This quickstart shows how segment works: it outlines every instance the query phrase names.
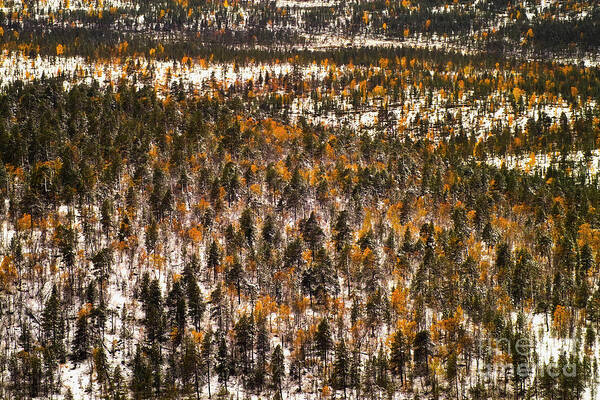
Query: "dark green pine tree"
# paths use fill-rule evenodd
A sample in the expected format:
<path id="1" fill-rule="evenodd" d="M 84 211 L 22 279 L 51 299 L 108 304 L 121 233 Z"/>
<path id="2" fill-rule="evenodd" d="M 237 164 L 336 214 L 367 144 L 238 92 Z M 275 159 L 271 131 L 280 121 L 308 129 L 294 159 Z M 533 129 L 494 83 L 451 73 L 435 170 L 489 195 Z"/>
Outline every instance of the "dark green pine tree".
<path id="1" fill-rule="evenodd" d="M 591 247 L 587 243 L 581 248 L 580 257 L 580 274 L 585 275 L 593 267 L 594 263 L 594 259 Z"/>
<path id="2" fill-rule="evenodd" d="M 120 366 L 117 365 L 114 369 L 110 382 L 111 392 L 110 396 L 110 400 L 124 400 L 128 399 L 126 387 L 123 382 L 123 378 Z"/>
<path id="3" fill-rule="evenodd" d="M 335 352 L 335 358 L 333 368 L 332 377 L 333 385 L 334 389 L 338 390 L 342 390 L 344 394 L 344 399 L 346 398 L 347 392 L 346 392 L 350 382 L 349 367 L 349 360 L 348 351 L 345 344 L 345 342 L 343 339 L 336 345 Z"/>
<path id="4" fill-rule="evenodd" d="M 233 162 L 228 162 L 225 166 L 220 180 L 226 192 L 226 198 L 229 204 L 237 200 L 238 196 L 238 192 L 241 184 L 240 181 L 240 177 L 236 167 Z"/>
<path id="5" fill-rule="evenodd" d="M 327 296 L 336 295 L 339 290 L 338 278 L 335 269 L 332 268 L 332 263 L 325 249 L 321 247 L 314 256 L 314 262 L 312 268 L 306 270 L 303 276 L 303 286 L 307 280 L 311 284 L 307 286 L 311 295 L 312 296 L 316 297 L 320 304 L 324 303 Z"/>
<path id="6" fill-rule="evenodd" d="M 174 282 L 172 288 L 167 297 L 168 316 L 170 331 L 175 334 L 173 338 L 175 347 L 180 345 L 185 334 L 186 318 L 186 305 L 183 291 L 180 279 L 179 281 Z"/>
<path id="7" fill-rule="evenodd" d="M 517 317 L 516 325 L 510 341 L 511 345 L 511 354 L 513 366 L 513 375 L 512 373 L 515 395 L 522 399 L 526 391 L 525 384 L 531 373 L 529 360 L 531 348 L 522 345 L 523 342 L 527 343 L 528 338 L 525 331 L 524 322 L 524 315 L 520 312 Z"/>
<path id="8" fill-rule="evenodd" d="M 431 341 L 430 336 L 428 331 L 421 331 L 416 334 L 413 344 L 413 357 L 415 365 L 415 375 L 421 377 L 428 376 L 429 374 L 428 360 L 431 350 Z"/>
<path id="9" fill-rule="evenodd" d="M 91 316 L 94 321 L 94 329 L 101 332 L 102 339 L 104 336 L 105 326 L 107 318 L 107 314 L 106 305 L 104 298 L 104 296 L 102 296 L 97 307 L 92 309 Z"/>
<path id="10" fill-rule="evenodd" d="M 283 196 L 282 200 L 284 200 L 285 208 L 294 210 L 294 217 L 296 220 L 298 208 L 303 202 L 303 198 L 305 191 L 305 185 L 302 176 L 301 176 L 298 168 L 295 168 L 292 175 L 291 179 L 289 183 L 284 189 Z"/>
<path id="11" fill-rule="evenodd" d="M 315 215 L 314 211 L 312 211 L 308 219 L 300 221 L 300 227 L 303 239 L 307 245 L 309 249 L 315 253 L 320 246 L 323 240 L 324 236 L 323 231 L 319 225 Z"/>
<path id="12" fill-rule="evenodd" d="M 235 337 L 235 344 L 236 352 L 239 356 L 239 363 L 241 367 L 242 376 L 247 380 L 252 367 L 252 357 L 254 344 L 255 332 L 254 318 L 253 318 L 252 314 L 243 313 L 234 327 Z"/>
<path id="13" fill-rule="evenodd" d="M 101 208 L 101 216 L 100 220 L 103 231 L 107 238 L 109 234 L 113 224 L 112 219 L 113 210 L 112 208 L 112 204 L 109 199 L 105 199 L 102 203 Z"/>
<path id="14" fill-rule="evenodd" d="M 349 242 L 351 238 L 351 230 L 348 224 L 348 213 L 346 210 L 342 210 L 338 215 L 335 222 L 333 232 L 333 240 L 335 244 L 335 248 L 337 252 L 340 252 Z"/>
<path id="15" fill-rule="evenodd" d="M 18 340 L 19 344 L 25 352 L 29 353 L 32 349 L 33 339 L 30 328 L 27 324 L 23 324 L 21 327 L 21 335 L 20 335 Z"/>
<path id="16" fill-rule="evenodd" d="M 282 390 L 282 384 L 285 377 L 285 372 L 284 357 L 282 349 L 280 345 L 277 345 L 271 356 L 271 381 L 274 389 L 276 393 L 276 399 L 283 399 Z"/>
<path id="17" fill-rule="evenodd" d="M 377 357 L 376 364 L 376 383 L 382 390 L 387 391 L 390 387 L 391 381 L 389 375 L 389 361 L 386 353 L 382 347 L 380 347 Z"/>
<path id="18" fill-rule="evenodd" d="M 172 192 L 170 188 L 167 188 L 163 197 L 161 201 L 160 208 L 160 214 L 161 218 L 164 216 L 169 216 L 173 209 L 173 197 Z"/>
<path id="19" fill-rule="evenodd" d="M 352 352 L 352 356 L 349 374 L 349 387 L 355 391 L 360 390 L 361 382 L 361 356 L 360 349 L 355 347 Z"/>
<path id="20" fill-rule="evenodd" d="M 97 382 L 104 387 L 108 382 L 110 378 L 110 372 L 107 358 L 103 343 L 99 342 L 97 346 L 94 348 L 93 353 L 94 366 L 96 371 Z"/>
<path id="21" fill-rule="evenodd" d="M 333 344 L 332 339 L 332 335 L 329 323 L 327 318 L 323 318 L 320 322 L 317 328 L 317 331 L 315 335 L 315 340 L 316 348 L 318 352 L 319 356 L 324 363 L 327 364 L 327 356 Z"/>
<path id="22" fill-rule="evenodd" d="M 414 247 L 413 239 L 412 236 L 410 228 L 406 228 L 403 239 L 402 246 L 402 251 L 405 253 L 411 253 Z"/>
<path id="23" fill-rule="evenodd" d="M 119 241 L 122 242 L 126 241 L 128 237 L 130 237 L 132 232 L 131 227 L 131 222 L 127 213 L 125 213 L 121 222 L 119 225 L 119 229 L 118 236 Z"/>
<path id="24" fill-rule="evenodd" d="M 205 333 L 201 345 L 200 355 L 202 368 L 205 375 L 208 386 L 208 395 L 211 399 L 211 382 L 213 359 L 213 335 L 211 329 L 209 325 L 209 329 Z"/>
<path id="25" fill-rule="evenodd" d="M 236 289 L 238 300 L 238 304 L 242 303 L 241 302 L 241 286 L 244 279 L 244 271 L 237 255 L 234 255 L 232 265 L 227 269 L 226 276 L 226 283 L 229 285 L 234 285 Z"/>
<path id="26" fill-rule="evenodd" d="M 596 333 L 594 329 L 590 324 L 586 329 L 585 333 L 585 337 L 584 341 L 585 349 L 587 352 L 591 352 L 596 342 Z"/>
<path id="27" fill-rule="evenodd" d="M 465 237 L 468 233 L 467 218 L 466 212 L 464 207 L 455 207 L 453 211 L 451 216 L 453 223 L 454 232 L 461 238 Z"/>
<path id="28" fill-rule="evenodd" d="M 65 336 L 64 319 L 61 312 L 62 308 L 56 285 L 53 286 L 50 296 L 45 305 L 42 316 L 43 345 L 47 348 L 49 357 L 53 360 L 57 360 L 61 363 L 65 363 L 66 354 L 63 341 Z"/>
<path id="29" fill-rule="evenodd" d="M 230 374 L 231 360 L 228 351 L 227 344 L 225 340 L 225 336 L 222 332 L 218 332 L 216 337 L 220 337 L 216 356 L 216 360 L 215 371 L 218 376 L 219 383 L 223 384 L 226 391 Z"/>
<path id="30" fill-rule="evenodd" d="M 223 330 L 223 317 L 225 309 L 223 289 L 220 280 L 215 289 L 211 292 L 209 301 L 210 305 L 210 316 L 212 320 L 217 321 L 218 326 L 219 330 Z"/>
<path id="31" fill-rule="evenodd" d="M 273 216 L 269 214 L 265 219 L 261 231 L 261 236 L 264 242 L 270 246 L 273 246 L 278 239 L 279 235 Z"/>
<path id="32" fill-rule="evenodd" d="M 396 376 L 400 377 L 401 384 L 404 385 L 405 379 L 405 367 L 407 360 L 407 354 L 408 352 L 406 340 L 403 334 L 399 329 L 394 333 L 391 347 L 390 364 L 392 373 Z"/>
<path id="33" fill-rule="evenodd" d="M 208 270 L 213 270 L 213 282 L 217 280 L 217 269 L 221 262 L 221 253 L 217 244 L 213 239 L 210 245 L 208 252 L 207 258 L 207 262 Z"/>
<path id="34" fill-rule="evenodd" d="M 29 392 L 31 397 L 34 398 L 38 396 L 42 390 L 43 377 L 42 366 L 42 360 L 37 352 L 32 354 L 27 360 L 28 364 L 27 369 Z"/>
<path id="35" fill-rule="evenodd" d="M 110 274 L 110 268 L 112 261 L 112 250 L 109 248 L 104 248 L 97 252 L 92 259 L 93 268 L 93 272 L 97 282 L 98 286 L 98 290 L 100 297 L 100 301 L 104 303 L 104 295 L 105 283 L 108 279 Z"/>
<path id="36" fill-rule="evenodd" d="M 146 336 L 148 341 L 151 345 L 164 340 L 165 330 L 165 318 L 163 310 L 163 302 L 160 288 L 158 280 L 154 279 L 150 284 L 148 290 L 148 294 L 144 301 L 145 316 L 144 321 L 144 325 L 146 329 Z"/>
<path id="37" fill-rule="evenodd" d="M 253 217 L 251 209 L 247 208 L 242 212 L 239 222 L 241 231 L 249 247 L 253 249 L 256 233 L 256 231 Z"/>
<path id="38" fill-rule="evenodd" d="M 158 225 L 155 219 L 152 217 L 150 224 L 147 229 L 145 236 L 145 243 L 146 249 L 149 254 L 154 253 L 158 239 L 159 232 Z"/>
<path id="39" fill-rule="evenodd" d="M 553 357 L 551 357 L 548 363 L 542 365 L 541 372 L 539 370 L 541 395 L 546 399 L 553 399 L 557 398 L 557 381 L 556 376 L 553 369 L 556 368 Z"/>
<path id="40" fill-rule="evenodd" d="M 498 277 L 498 284 L 502 286 L 509 282 L 512 276 L 513 272 L 513 262 L 512 253 L 508 244 L 504 242 L 497 246 L 496 250 L 495 271 Z"/>
<path id="41" fill-rule="evenodd" d="M 363 374 L 361 381 L 361 385 L 362 393 L 363 398 L 374 399 L 377 392 L 376 387 L 376 378 L 377 374 L 376 361 L 376 357 L 370 356 L 365 363 Z"/>
<path id="42" fill-rule="evenodd" d="M 456 352 L 453 351 L 449 356 L 446 365 L 446 369 L 445 373 L 446 375 L 446 379 L 450 387 L 454 386 L 453 383 L 455 383 L 456 396 L 459 397 L 458 386 L 458 361 L 457 357 Z"/>
<path id="43" fill-rule="evenodd" d="M 590 291 L 587 276 L 583 273 L 577 273 L 575 280 L 575 291 L 576 289 L 575 298 L 575 303 L 576 307 L 581 308 L 585 308 L 588 302 L 590 295 Z"/>
<path id="44" fill-rule="evenodd" d="M 152 398 L 152 373 L 147 358 L 143 353 L 140 345 L 138 344 L 132 364 L 132 373 L 130 387 L 134 400 L 141 400 Z"/>
<path id="45" fill-rule="evenodd" d="M 574 367 L 570 362 L 564 350 L 559 356 L 557 365 L 557 369 L 559 372 L 557 378 L 557 386 L 556 384 L 557 392 L 557 398 L 562 399 L 573 399 L 577 398 L 574 396 L 575 386 L 573 381 L 573 377 L 567 375 L 573 375 L 570 373 L 575 371 L 572 369 L 578 367 L 576 366 Z M 563 371 L 569 371 L 569 374 L 564 373 Z"/>
<path id="46" fill-rule="evenodd" d="M 571 389 L 571 398 L 576 399 L 581 399 L 587 383 L 591 377 L 591 368 L 589 356 L 585 356 L 582 360 L 578 351 L 570 354 L 567 368 L 562 370 L 564 379 L 563 384 Z"/>
<path id="47" fill-rule="evenodd" d="M 201 362 L 200 354 L 197 349 L 197 345 L 191 337 L 187 336 L 184 340 L 180 366 L 181 372 L 181 378 L 183 387 L 183 391 L 185 394 L 192 392 L 192 387 L 196 395 L 196 399 L 200 399 L 200 391 L 202 375 L 200 368 L 200 360 Z"/>
<path id="48" fill-rule="evenodd" d="M 150 196 L 150 204 L 155 217 L 158 220 L 162 220 L 161 205 L 164 194 L 165 178 L 164 173 L 162 169 L 156 166 L 153 173 L 153 187 L 152 192 Z"/>
<path id="49" fill-rule="evenodd" d="M 187 296 L 188 314 L 195 329 L 200 331 L 200 328 L 203 316 L 206 309 L 206 306 L 202 298 L 203 297 L 196 279 L 192 266 L 189 264 L 184 268 L 183 277 Z"/>
<path id="50" fill-rule="evenodd" d="M 88 321 L 88 316 L 86 312 L 80 314 L 77 319 L 76 325 L 76 329 L 75 334 L 72 345 L 72 356 L 74 361 L 77 362 L 85 360 L 88 357 L 90 344 L 89 342 Z"/>
<path id="51" fill-rule="evenodd" d="M 75 233 L 73 230 L 66 227 L 61 224 L 56 229 L 56 237 L 58 241 L 58 246 L 60 250 L 62 260 L 66 267 L 69 272 L 70 286 L 72 286 L 74 277 L 73 269 L 75 265 Z"/>
<path id="52" fill-rule="evenodd" d="M 531 285 L 531 281 L 534 275 L 534 263 L 530 254 L 526 249 L 520 249 L 517 253 L 517 261 L 512 276 L 512 280 L 510 284 L 510 293 L 515 305 L 521 305 L 522 301 L 531 296 L 531 294 L 529 289 Z"/>
<path id="53" fill-rule="evenodd" d="M 148 297 L 150 285 L 150 276 L 148 272 L 147 271 L 143 273 L 137 294 L 137 299 L 139 299 L 144 305 L 145 307 L 145 303 Z"/>
<path id="54" fill-rule="evenodd" d="M 164 383 L 162 367 L 163 363 L 163 359 L 161 346 L 158 341 L 155 341 L 147 350 L 149 360 L 149 364 L 151 373 L 152 388 L 154 389 L 154 397 L 161 398 L 163 390 L 163 383 Z"/>
<path id="55" fill-rule="evenodd" d="M 253 386 L 260 392 L 265 384 L 267 361 L 267 355 L 270 350 L 270 340 L 265 317 L 259 317 L 257 321 L 256 348 L 256 362 L 254 370 L 254 379 Z"/>
<path id="56" fill-rule="evenodd" d="M 299 267 L 302 262 L 302 253 L 303 249 L 301 240 L 297 237 L 290 241 L 289 241 L 284 251 L 283 260 L 284 258 L 284 264 L 286 268 L 295 267 Z"/>

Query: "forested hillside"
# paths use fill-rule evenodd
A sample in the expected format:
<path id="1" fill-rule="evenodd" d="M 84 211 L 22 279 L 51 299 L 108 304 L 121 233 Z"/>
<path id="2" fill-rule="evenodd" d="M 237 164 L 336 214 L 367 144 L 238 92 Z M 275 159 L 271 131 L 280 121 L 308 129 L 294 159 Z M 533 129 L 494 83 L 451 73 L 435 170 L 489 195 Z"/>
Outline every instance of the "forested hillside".
<path id="1" fill-rule="evenodd" d="M 295 1 L 6 0 L 0 4 L 0 390 L 0 399 L 596 399 L 599 387 L 600 263 L 600 129 L 599 6 L 593 1 Z"/>

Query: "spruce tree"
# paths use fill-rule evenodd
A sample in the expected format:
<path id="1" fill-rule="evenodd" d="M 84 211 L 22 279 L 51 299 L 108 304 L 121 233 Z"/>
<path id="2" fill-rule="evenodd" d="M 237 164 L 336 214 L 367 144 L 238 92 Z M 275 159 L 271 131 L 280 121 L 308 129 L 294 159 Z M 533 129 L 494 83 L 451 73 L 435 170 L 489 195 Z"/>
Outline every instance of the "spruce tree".
<path id="1" fill-rule="evenodd" d="M 180 280 L 175 281 L 173 286 L 167 297 L 168 316 L 169 324 L 173 337 L 175 347 L 180 345 L 185 334 L 186 318 L 186 305 L 183 291 Z"/>
<path id="2" fill-rule="evenodd" d="M 252 367 L 252 356 L 254 344 L 255 332 L 254 320 L 252 314 L 244 314 L 239 319 L 234 328 L 236 352 L 239 356 L 239 361 L 241 368 L 242 375 L 247 378 Z"/>
<path id="3" fill-rule="evenodd" d="M 205 333 L 201 345 L 200 355 L 202 360 L 203 370 L 206 376 L 206 380 L 208 385 L 208 394 L 211 399 L 211 382 L 213 359 L 213 338 L 212 331 L 209 326 L 209 329 Z"/>
<path id="4" fill-rule="evenodd" d="M 197 350 L 197 346 L 193 339 L 187 336 L 184 340 L 182 353 L 181 366 L 181 379 L 185 394 L 190 392 L 189 388 L 193 386 L 197 400 L 200 396 L 201 374 L 199 362 L 200 360 L 200 356 Z"/>
<path id="5" fill-rule="evenodd" d="M 87 312 L 82 312 L 77 318 L 75 335 L 73 341 L 72 348 L 72 352 L 73 358 L 76 362 L 85 360 L 88 356 L 90 343 L 89 344 L 88 321 L 88 317 Z"/>
<path id="6" fill-rule="evenodd" d="M 248 207 L 242 213 L 239 223 L 240 224 L 240 228 L 249 247 L 253 248 L 255 237 L 255 229 L 253 217 L 252 212 Z"/>
<path id="7" fill-rule="evenodd" d="M 274 388 L 277 394 L 279 399 L 283 399 L 282 392 L 282 383 L 285 376 L 285 372 L 284 357 L 282 349 L 280 345 L 277 345 L 272 354 L 271 359 L 271 380 Z"/>
<path id="8" fill-rule="evenodd" d="M 140 345 L 138 344 L 132 364 L 132 374 L 130 386 L 133 395 L 133 399 L 138 400 L 150 399 L 152 395 L 152 374 L 146 357 L 143 353 Z"/>
<path id="9" fill-rule="evenodd" d="M 267 360 L 267 355 L 270 350 L 270 346 L 269 335 L 266 324 L 266 318 L 262 317 L 259 317 L 257 323 L 256 346 L 256 362 L 254 372 L 254 386 L 260 391 L 265 383 Z"/>
<path id="10" fill-rule="evenodd" d="M 123 400 L 127 399 L 127 391 L 123 384 L 123 378 L 120 366 L 116 365 L 113 371 L 112 378 L 110 382 L 111 388 L 111 395 L 110 400 Z"/>
<path id="11" fill-rule="evenodd" d="M 103 386 L 108 382 L 110 378 L 110 374 L 108 362 L 106 354 L 103 343 L 99 342 L 97 346 L 93 350 L 93 359 L 98 383 Z"/>
<path id="12" fill-rule="evenodd" d="M 163 302 L 160 288 L 158 280 L 154 279 L 149 285 L 148 294 L 144 304 L 145 314 L 144 323 L 146 330 L 146 336 L 148 341 L 151 345 L 164 340 L 165 328 L 165 317 L 163 311 Z"/>
<path id="13" fill-rule="evenodd" d="M 188 314 L 195 329 L 200 330 L 201 323 L 206 307 L 205 303 L 202 299 L 202 294 L 191 267 L 188 263 L 184 270 L 183 276 L 187 297 Z"/>
<path id="14" fill-rule="evenodd" d="M 222 332 L 218 332 L 221 333 L 216 335 L 220 338 L 218 342 L 218 347 L 217 351 L 216 358 L 215 372 L 217 373 L 219 382 L 224 385 L 226 391 L 230 373 L 230 367 L 231 363 L 226 341 Z"/>
<path id="15" fill-rule="evenodd" d="M 401 384 L 404 384 L 405 380 L 405 366 L 407 359 L 407 346 L 405 338 L 401 330 L 397 330 L 393 336 L 391 348 L 391 353 L 390 360 L 391 370 L 393 374 L 400 377 Z"/>
<path id="16" fill-rule="evenodd" d="M 428 331 L 421 331 L 416 334 L 413 344 L 413 355 L 415 366 L 415 375 L 421 377 L 428 376 L 429 372 L 428 361 L 431 350 L 431 341 L 430 336 Z"/>
<path id="17" fill-rule="evenodd" d="M 327 365 L 327 356 L 333 344 L 331 331 L 329 323 L 327 318 L 322 318 L 317 328 L 317 331 L 315 335 L 315 342 L 319 357 L 323 363 L 323 365 Z"/>
<path id="18" fill-rule="evenodd" d="M 217 243 L 213 240 L 209 248 L 207 258 L 208 269 L 213 271 L 213 281 L 217 280 L 217 268 L 221 262 L 221 255 Z"/>
<path id="19" fill-rule="evenodd" d="M 45 305 L 42 316 L 43 343 L 49 351 L 49 356 L 53 359 L 64 363 L 66 355 L 63 342 L 65 334 L 64 320 L 61 310 L 61 302 L 58 295 L 58 290 L 55 284 L 53 286 L 50 296 Z"/>
<path id="20" fill-rule="evenodd" d="M 332 379 L 334 383 L 333 387 L 337 390 L 342 390 L 344 394 L 344 400 L 346 397 L 346 391 L 349 386 L 349 361 L 348 352 L 343 338 L 336 346 L 335 353 L 335 358 L 334 362 L 333 369 Z"/>

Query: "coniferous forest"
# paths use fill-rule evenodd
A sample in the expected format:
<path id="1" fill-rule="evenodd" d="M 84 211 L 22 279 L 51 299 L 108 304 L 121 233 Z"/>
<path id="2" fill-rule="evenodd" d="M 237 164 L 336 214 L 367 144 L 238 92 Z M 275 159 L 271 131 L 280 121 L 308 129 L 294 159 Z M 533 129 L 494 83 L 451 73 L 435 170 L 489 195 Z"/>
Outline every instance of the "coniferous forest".
<path id="1" fill-rule="evenodd" d="M 0 0 L 0 399 L 234 399 L 403 400 L 522 399 L 575 400 L 600 398 L 600 6 L 591 0 Z"/>

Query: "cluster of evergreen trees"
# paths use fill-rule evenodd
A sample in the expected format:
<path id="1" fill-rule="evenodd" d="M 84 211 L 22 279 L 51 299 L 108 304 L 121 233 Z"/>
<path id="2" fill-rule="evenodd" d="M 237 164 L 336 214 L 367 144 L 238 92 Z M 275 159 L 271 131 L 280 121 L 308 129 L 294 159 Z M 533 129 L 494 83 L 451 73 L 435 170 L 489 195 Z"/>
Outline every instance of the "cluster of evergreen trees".
<path id="1" fill-rule="evenodd" d="M 596 332 L 600 318 L 597 230 L 600 219 L 600 189 L 582 168 L 541 170 L 530 174 L 475 161 L 471 142 L 454 135 L 439 142 L 380 131 L 363 133 L 303 124 L 293 126 L 265 118 L 233 93 L 224 100 L 178 89 L 163 100 L 149 87 L 80 85 L 65 90 L 59 80 L 10 85 L 0 99 L 1 189 L 4 222 L 1 303 L 3 312 L 2 395 L 24 398 L 66 393 L 65 363 L 79 371 L 82 390 L 112 398 L 169 398 L 215 396 L 236 392 L 287 397 L 295 392 L 360 398 L 412 391 L 432 396 L 461 395 L 483 398 L 544 393 L 578 399 L 585 387 L 595 390 L 597 377 Z M 543 374 L 553 365 L 536 346 L 515 357 L 518 340 L 546 342 L 551 334 L 568 344 L 569 353 L 554 355 L 558 367 L 576 365 L 576 376 Z M 491 379 L 475 379 L 490 365 L 496 369 Z M 542 317 L 541 334 L 528 324 L 535 316 Z M 515 373 L 527 364 L 529 374 Z"/>
<path id="2" fill-rule="evenodd" d="M 486 53 L 547 58 L 548 54 L 565 55 L 597 54 L 598 48 L 598 4 L 587 1 L 557 1 L 540 10 L 540 4 L 529 1 L 463 1 L 457 2 L 435 1 L 336 1 L 334 8 L 329 4 L 279 3 L 269 0 L 255 2 L 239 1 L 135 1 L 117 5 L 104 4 L 72 3 L 70 8 L 58 10 L 43 1 L 28 1 L 26 6 L 10 4 L 0 15 L 5 35 L 0 35 L 0 43 L 9 48 L 56 55 L 56 45 L 61 44 L 67 54 L 93 57 L 115 55 L 120 44 L 127 41 L 130 53 L 147 54 L 151 48 L 170 47 L 181 56 L 206 51 L 217 53 L 221 47 L 253 49 L 256 45 L 280 49 L 310 47 L 311 43 L 306 38 L 315 34 L 340 35 L 349 40 L 356 37 L 380 37 L 401 42 L 407 38 L 451 43 L 462 50 L 477 49 Z"/>
<path id="3" fill-rule="evenodd" d="M 572 43 L 588 51 L 597 46 L 597 5 L 580 2 L 583 18 L 560 2 L 551 8 L 559 18 L 525 17 L 534 5 L 484 1 L 447 4 L 440 0 L 404 2 L 346 1 L 338 7 L 277 7 L 275 2 L 168 1 L 134 1 L 130 6 L 100 11 L 71 10 L 46 17 L 48 4 L 29 2 L 27 11 L 0 13 L 3 48 L 27 55 L 86 56 L 90 62 L 120 56 L 128 78 L 116 84 L 79 84 L 76 76 L 8 83 L 0 95 L 0 362 L 0 398 L 99 397 L 112 399 L 269 397 L 370 398 L 582 398 L 585 391 L 596 394 L 598 379 L 597 332 L 600 321 L 600 186 L 590 168 L 600 136 L 600 69 L 528 61 L 487 53 L 470 55 L 415 48 L 344 48 L 333 51 L 285 50 L 302 42 L 300 32 L 395 37 L 446 35 L 463 42 L 507 13 L 512 20 L 486 42 L 490 47 L 526 40 L 542 53 Z M 214 76 L 200 88 L 181 81 L 152 86 L 156 70 L 141 71 L 139 56 L 186 65 L 225 62 L 248 66 L 289 60 L 293 72 L 277 74 L 265 67 L 256 79 L 224 83 Z M 314 123 L 333 116 L 336 121 L 376 112 L 373 126 L 352 128 Z M 490 116 L 501 107 L 508 117 L 481 132 L 462 119 L 463 115 Z M 511 159 L 528 158 L 527 168 L 509 168 Z M 303 75 L 315 62 L 327 73 Z M 536 166 L 537 156 L 549 153 L 549 165 Z M 556 41 L 548 30 L 566 33 Z"/>

